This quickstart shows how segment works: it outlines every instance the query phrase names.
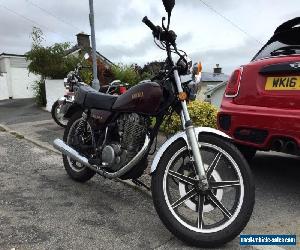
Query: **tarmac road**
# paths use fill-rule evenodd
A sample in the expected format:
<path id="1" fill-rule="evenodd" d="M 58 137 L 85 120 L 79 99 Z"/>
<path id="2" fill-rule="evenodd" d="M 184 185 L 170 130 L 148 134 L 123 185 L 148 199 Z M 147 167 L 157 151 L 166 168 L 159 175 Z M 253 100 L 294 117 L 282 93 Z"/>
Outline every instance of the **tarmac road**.
<path id="1" fill-rule="evenodd" d="M 84 184 L 75 183 L 67 177 L 62 164 L 61 156 L 46 149 L 41 148 L 23 139 L 18 139 L 7 132 L 0 132 L 0 249 L 159 249 L 191 249 L 173 237 L 164 227 L 156 214 L 150 197 L 144 193 L 122 183 L 106 180 L 96 175 L 91 181 Z M 281 154 L 259 152 L 251 164 L 256 184 L 256 202 L 253 216 L 242 234 L 296 234 L 299 242 L 300 234 L 300 157 Z M 29 108 L 26 112 L 31 114 L 23 121 L 15 114 L 22 111 L 11 109 L 11 113 L 6 113 L 7 120 L 10 121 L 8 125 L 42 142 L 51 142 L 53 136 L 62 135 L 62 130 L 49 121 L 51 115 L 43 111 L 33 111 Z M 283 249 L 276 247 L 239 247 L 239 237 L 220 249 Z M 3 106 L 0 101 L 0 123 L 3 123 Z M 14 116 L 14 122 L 9 115 Z"/>
<path id="2" fill-rule="evenodd" d="M 0 103 L 0 124 L 8 125 L 11 124 L 16 124 L 25 122 L 29 122 L 45 120 L 50 119 L 48 118 L 52 116 L 51 115 L 50 113 L 45 111 L 35 105 L 37 104 L 34 103 L 34 99 L 17 99 L 1 100 Z"/>

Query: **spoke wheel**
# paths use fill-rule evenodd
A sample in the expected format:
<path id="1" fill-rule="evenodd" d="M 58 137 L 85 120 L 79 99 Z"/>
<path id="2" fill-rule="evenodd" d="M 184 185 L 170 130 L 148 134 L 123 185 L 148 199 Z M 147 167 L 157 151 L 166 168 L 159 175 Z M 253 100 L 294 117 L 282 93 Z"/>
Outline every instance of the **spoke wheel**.
<path id="1" fill-rule="evenodd" d="M 91 128 L 89 124 L 84 125 L 82 118 L 82 111 L 74 114 L 70 120 L 64 133 L 64 139 L 65 143 L 78 151 L 83 155 L 85 154 L 88 156 L 89 152 L 85 151 L 84 153 L 81 149 L 82 145 L 88 146 L 92 144 L 92 137 L 93 137 Z M 95 172 L 79 163 L 67 156 L 63 155 L 64 166 L 69 176 L 73 179 L 80 182 L 84 182 L 88 180 L 94 176 Z"/>
<path id="2" fill-rule="evenodd" d="M 85 125 L 82 118 L 80 118 L 75 121 L 74 121 L 69 130 L 67 137 L 67 144 L 75 149 L 81 148 L 78 146 L 85 144 L 91 144 L 92 142 L 92 138 L 91 140 L 92 135 L 91 128 L 89 124 Z M 74 171 L 79 172 L 86 168 L 86 167 L 79 163 L 69 157 L 67 157 L 70 166 Z"/>
<path id="3" fill-rule="evenodd" d="M 240 171 L 236 163 L 228 153 L 215 145 L 207 143 L 201 143 L 201 152 L 203 159 L 208 158 L 205 163 L 206 171 L 210 188 L 204 192 L 199 188 L 199 182 L 193 164 L 188 164 L 189 168 L 185 165 L 181 165 L 181 159 L 188 158 L 189 152 L 186 146 L 177 151 L 169 161 L 164 175 L 163 184 L 165 199 L 170 210 L 175 217 L 180 223 L 194 231 L 206 233 L 218 231 L 223 229 L 234 220 L 236 216 L 239 212 L 242 204 L 244 193 L 243 179 Z M 234 192 L 231 196 L 232 201 L 226 200 L 227 206 L 222 203 L 224 189 L 227 192 Z M 175 177 L 179 183 L 178 188 L 173 186 Z M 227 174 L 233 179 L 223 181 Z M 222 170 L 226 172 L 223 178 L 219 174 Z M 177 188 L 180 192 L 178 197 L 175 192 Z M 187 192 L 182 192 L 182 185 Z M 196 220 L 190 220 L 195 216 Z M 184 171 L 179 170 L 184 167 Z M 189 176 L 183 173 L 189 173 Z M 230 208 L 227 207 L 230 202 Z M 232 173 L 228 173 L 229 169 Z M 174 166 L 177 171 L 174 171 Z M 193 212 L 197 213 L 194 216 Z M 222 167 L 227 169 L 220 169 Z"/>
<path id="4" fill-rule="evenodd" d="M 193 245 L 210 247 L 219 245 L 229 241 L 241 232 L 250 218 L 254 204 L 254 186 L 251 174 L 247 163 L 237 149 L 231 144 L 219 138 L 212 136 L 206 135 L 201 137 L 199 142 L 201 154 L 209 184 L 208 190 L 202 190 L 194 164 L 191 160 L 191 153 L 188 149 L 184 141 L 178 141 L 174 143 L 166 150 L 159 163 L 156 171 L 153 175 L 152 182 L 152 193 L 155 207 L 161 219 L 169 230 L 179 238 Z"/>
<path id="5" fill-rule="evenodd" d="M 66 127 L 68 122 L 68 119 L 65 119 L 64 116 L 61 112 L 61 107 L 58 102 L 57 100 L 53 105 L 52 108 L 51 113 L 52 117 L 57 124 L 62 127 Z"/>

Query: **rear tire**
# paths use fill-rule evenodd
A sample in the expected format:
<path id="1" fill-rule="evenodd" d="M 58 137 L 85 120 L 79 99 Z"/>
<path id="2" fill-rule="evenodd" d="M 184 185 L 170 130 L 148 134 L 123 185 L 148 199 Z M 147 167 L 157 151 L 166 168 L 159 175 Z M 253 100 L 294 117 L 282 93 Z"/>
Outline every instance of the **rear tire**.
<path id="1" fill-rule="evenodd" d="M 84 166 L 78 167 L 76 162 L 71 160 L 70 158 L 65 155 L 63 155 L 63 161 L 65 169 L 68 175 L 74 180 L 78 182 L 85 182 L 91 179 L 95 174 L 95 172 L 89 168 Z M 76 124 L 81 118 L 82 120 L 82 112 L 78 112 L 73 115 L 69 121 L 65 130 L 63 139 L 65 143 L 69 145 L 70 136 L 72 136 L 70 134 L 74 128 L 73 124 Z"/>
<path id="2" fill-rule="evenodd" d="M 183 183 L 178 179 L 173 183 L 174 178 L 170 173 L 172 165 L 171 166 L 172 159 L 176 166 L 175 158 L 177 153 L 187 151 L 185 140 L 177 140 L 167 148 L 159 162 L 156 171 L 153 173 L 151 186 L 154 205 L 160 218 L 169 231 L 181 240 L 191 245 L 199 247 L 216 247 L 232 240 L 242 231 L 248 222 L 252 213 L 254 205 L 254 182 L 248 164 L 234 145 L 218 137 L 211 135 L 199 135 L 199 142 L 203 145 L 212 145 L 229 155 L 238 168 L 238 172 L 241 178 L 239 187 L 229 187 L 242 197 L 237 200 L 236 211 L 228 208 L 231 214 L 227 222 L 224 215 L 224 219 L 211 225 L 207 223 L 216 212 L 220 212 L 219 208 L 211 200 L 211 196 L 197 193 L 197 195 L 191 197 L 178 205 L 173 205 L 178 202 L 177 197 L 175 203 L 172 203 L 170 198 L 174 192 L 166 189 L 176 182 L 179 187 Z M 212 173 L 209 182 L 217 181 L 217 177 L 226 171 L 226 169 L 216 174 Z M 179 209 L 187 213 L 188 220 L 181 220 Z M 219 197 L 218 199 L 225 207 L 224 197 L 227 193 L 222 191 L 223 199 Z M 203 217 L 199 217 L 200 213 L 198 209 L 201 203 L 201 199 L 203 199 L 202 208 L 202 213 Z M 193 211 L 198 216 L 196 222 L 191 220 Z M 194 203 L 196 211 L 188 208 Z M 192 191 L 193 186 L 185 185 L 190 188 L 185 192 Z M 178 167 L 177 174 L 185 161 L 183 157 L 183 163 Z M 219 188 L 214 191 L 217 198 Z M 186 176 L 186 170 L 180 173 Z M 200 150 L 203 157 L 203 146 Z M 218 181 L 225 181 L 225 178 Z M 199 218 L 201 222 L 199 227 Z M 216 227 L 211 227 L 216 224 Z M 204 198 L 199 197 L 203 195 Z"/>

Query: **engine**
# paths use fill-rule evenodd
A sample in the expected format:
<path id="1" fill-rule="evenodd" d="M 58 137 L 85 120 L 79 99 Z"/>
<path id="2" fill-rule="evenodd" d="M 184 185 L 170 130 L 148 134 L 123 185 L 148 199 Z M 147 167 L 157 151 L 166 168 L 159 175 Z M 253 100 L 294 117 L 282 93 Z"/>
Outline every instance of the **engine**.
<path id="1" fill-rule="evenodd" d="M 116 171 L 128 163 L 140 150 L 144 144 L 148 125 L 149 123 L 149 119 L 135 113 L 128 114 L 122 114 L 120 118 L 117 121 L 117 131 L 119 139 L 118 141 L 111 141 L 103 148 L 102 153 L 102 162 L 106 167 Z"/>

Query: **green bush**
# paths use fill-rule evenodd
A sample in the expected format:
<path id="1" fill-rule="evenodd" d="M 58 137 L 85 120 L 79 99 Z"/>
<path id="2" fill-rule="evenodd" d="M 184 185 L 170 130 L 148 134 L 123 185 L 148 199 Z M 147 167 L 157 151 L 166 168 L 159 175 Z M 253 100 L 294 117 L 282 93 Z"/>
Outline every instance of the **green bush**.
<path id="1" fill-rule="evenodd" d="M 192 120 L 195 127 L 199 127 L 199 126 L 216 128 L 217 114 L 217 110 L 215 107 L 208 103 L 196 100 L 196 101 L 191 102 L 188 104 L 188 108 L 191 119 Z M 178 114 L 174 112 L 170 118 L 170 119 L 166 118 L 161 128 L 162 131 L 167 134 L 173 134 L 180 130 L 182 130 L 180 118 Z"/>
<path id="2" fill-rule="evenodd" d="M 38 106 L 46 106 L 47 102 L 46 100 L 45 89 L 45 81 L 46 80 L 42 79 L 38 81 L 35 81 L 32 87 L 34 93 L 35 101 Z"/>
<path id="3" fill-rule="evenodd" d="M 114 78 L 121 81 L 122 82 L 127 83 L 131 85 L 133 85 L 137 84 L 140 80 L 140 76 L 133 66 L 123 65 L 125 64 L 120 64 L 116 66 L 114 66 L 112 67 L 112 71 Z"/>
<path id="4" fill-rule="evenodd" d="M 35 74 L 40 75 L 41 77 L 40 81 L 36 81 L 33 86 L 33 88 L 35 95 L 36 103 L 41 106 L 46 106 L 45 80 L 46 78 L 57 79 L 61 79 L 67 76 L 68 72 L 74 69 L 78 63 L 82 61 L 82 57 L 78 57 L 71 55 L 66 56 L 66 50 L 70 48 L 70 43 L 56 43 L 51 46 L 44 46 L 42 43 L 44 40 L 43 32 L 38 28 L 34 27 L 31 35 L 32 37 L 32 46 L 30 51 L 25 54 L 27 62 L 29 62 L 28 67 L 29 72 Z M 91 75 L 92 75 L 91 69 L 85 69 L 80 71 L 80 76 L 82 77 L 83 81 L 89 83 L 92 79 Z M 83 61 L 85 65 L 83 66 L 89 66 L 91 65 L 88 61 Z"/>

